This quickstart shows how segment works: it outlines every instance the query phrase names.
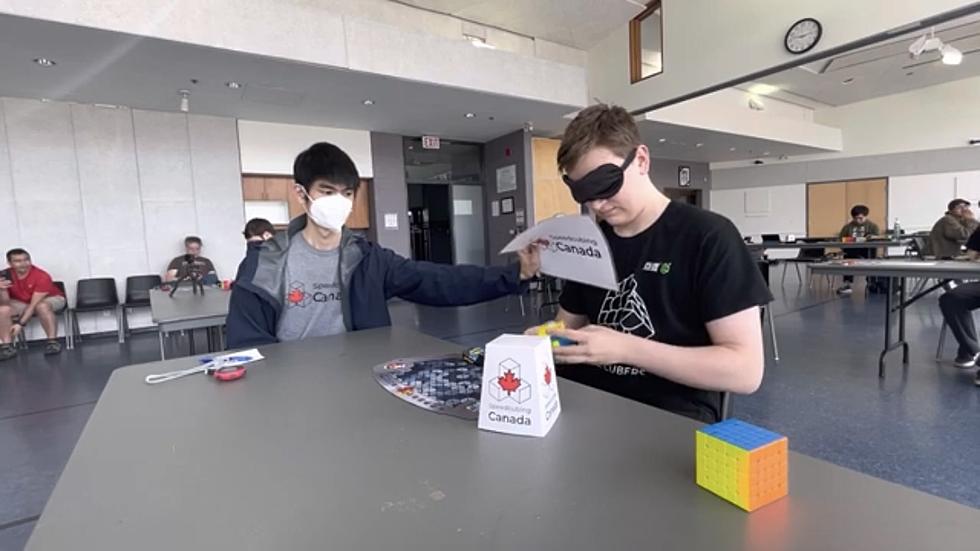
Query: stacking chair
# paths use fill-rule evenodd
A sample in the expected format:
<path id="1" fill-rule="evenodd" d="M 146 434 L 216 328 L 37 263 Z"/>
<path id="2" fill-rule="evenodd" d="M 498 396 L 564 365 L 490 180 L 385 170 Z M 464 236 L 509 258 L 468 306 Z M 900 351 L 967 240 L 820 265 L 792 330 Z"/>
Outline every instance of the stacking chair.
<path id="1" fill-rule="evenodd" d="M 73 348 L 73 342 L 71 338 L 69 330 L 71 317 L 70 316 L 70 309 L 67 305 L 63 311 L 63 322 L 65 334 L 65 346 L 68 350 Z M 27 344 L 26 331 L 21 331 L 18 336 L 18 342 L 22 349 L 27 349 L 28 345 Z M 67 300 L 67 295 L 64 283 L 60 281 L 54 281 L 53 284 L 63 293 Z"/>
<path id="2" fill-rule="evenodd" d="M 77 284 L 76 297 L 76 306 L 71 312 L 71 325 L 72 339 L 82 340 L 77 318 L 78 312 L 88 312 L 113 310 L 116 315 L 120 344 L 125 341 L 121 310 L 114 278 L 90 278 L 79 280 Z"/>
<path id="3" fill-rule="evenodd" d="M 799 265 L 819 262 L 825 260 L 825 249 L 820 248 L 814 249 L 800 249 L 797 257 L 782 260 L 784 267 L 781 279 L 781 286 L 785 285 L 785 277 L 789 264 L 794 264 L 800 285 L 802 285 L 802 277 Z"/>
<path id="4" fill-rule="evenodd" d="M 150 290 L 158 287 L 162 284 L 161 276 L 154 274 L 148 275 L 127 276 L 126 282 L 125 301 L 122 305 L 122 320 L 124 335 L 130 334 L 130 330 L 128 320 L 128 309 L 137 308 L 150 307 Z"/>

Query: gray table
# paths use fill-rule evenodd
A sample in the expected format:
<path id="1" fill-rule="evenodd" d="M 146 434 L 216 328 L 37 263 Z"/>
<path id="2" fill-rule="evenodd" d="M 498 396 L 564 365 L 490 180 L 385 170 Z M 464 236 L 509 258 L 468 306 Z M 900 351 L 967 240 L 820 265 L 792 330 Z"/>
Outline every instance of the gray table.
<path id="1" fill-rule="evenodd" d="M 909 364 L 909 344 L 905 339 L 905 314 L 908 306 L 935 290 L 948 280 L 980 278 L 980 263 L 976 262 L 944 260 L 919 260 L 911 258 L 908 259 L 856 259 L 810 264 L 810 268 L 814 273 L 831 275 L 852 275 L 888 278 L 888 290 L 886 294 L 884 339 L 885 345 L 879 356 L 879 377 L 885 377 L 885 359 L 888 353 L 899 348 L 903 350 L 903 365 Z M 939 279 L 941 283 L 918 293 L 906 301 L 907 278 Z M 892 341 L 892 311 L 898 312 L 898 340 Z M 895 305 L 896 294 L 898 301 Z"/>
<path id="2" fill-rule="evenodd" d="M 205 328 L 220 328 L 224 326 L 228 311 L 231 291 L 208 286 L 203 295 L 194 295 L 190 288 L 180 288 L 171 298 L 168 292 L 154 289 L 150 291 L 152 321 L 158 325 L 161 359 L 165 359 L 165 334 L 175 331 Z M 223 349 L 221 330 L 215 332 L 218 350 Z M 209 332 L 209 340 L 213 339 Z"/>
<path id="3" fill-rule="evenodd" d="M 824 249 L 828 248 L 851 249 L 864 249 L 886 247 L 899 247 L 907 245 L 911 240 L 904 240 L 873 241 L 857 242 L 828 241 L 812 242 L 805 242 L 801 241 L 791 242 L 772 242 L 752 243 L 746 245 L 752 251 L 775 249 Z"/>
<path id="4" fill-rule="evenodd" d="M 547 438 L 537 439 L 478 431 L 476 423 L 427 412 L 390 395 L 375 382 L 370 367 L 394 357 L 456 352 L 460 347 L 403 328 L 385 328 L 262 348 L 266 361 L 252 365 L 243 380 L 221 384 L 198 375 L 151 388 L 142 382 L 146 374 L 194 365 L 190 357 L 115 370 L 26 546 L 31 551 L 94 549 L 101 551 L 292 549 L 438 550 L 755 549 L 830 550 L 909 549 L 976 550 L 980 511 L 794 453 L 790 459 L 790 496 L 749 515 L 694 484 L 694 421 L 564 380 L 560 384 L 563 413 Z"/>

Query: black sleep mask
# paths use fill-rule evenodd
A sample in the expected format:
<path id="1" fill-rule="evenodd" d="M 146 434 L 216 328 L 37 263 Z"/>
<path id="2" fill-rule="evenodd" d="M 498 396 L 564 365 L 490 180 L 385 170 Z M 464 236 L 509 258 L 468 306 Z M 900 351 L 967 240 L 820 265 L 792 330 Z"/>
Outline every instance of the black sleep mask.
<path id="1" fill-rule="evenodd" d="M 575 200 L 580 204 L 599 199 L 607 199 L 617 194 L 624 182 L 624 170 L 633 162 L 637 150 L 634 148 L 626 157 L 620 166 L 609 163 L 600 166 L 591 171 L 579 180 L 573 180 L 566 174 L 562 175 L 563 181 L 568 185 Z"/>

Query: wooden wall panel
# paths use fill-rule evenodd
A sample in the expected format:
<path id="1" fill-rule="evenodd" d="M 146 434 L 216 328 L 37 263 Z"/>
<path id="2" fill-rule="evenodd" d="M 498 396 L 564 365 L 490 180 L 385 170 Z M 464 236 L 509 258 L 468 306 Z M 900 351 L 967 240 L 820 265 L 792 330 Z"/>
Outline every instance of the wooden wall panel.
<path id="1" fill-rule="evenodd" d="M 836 236 L 848 219 L 846 206 L 846 182 L 834 182 L 831 183 L 807 184 L 807 233 L 808 237 L 825 237 Z"/>
<path id="2" fill-rule="evenodd" d="M 559 214 L 577 214 L 581 212 L 580 207 L 573 199 L 569 190 L 562 180 L 556 161 L 556 156 L 560 141 L 554 139 L 532 138 L 532 185 L 534 201 L 534 219 L 535 223 Z"/>

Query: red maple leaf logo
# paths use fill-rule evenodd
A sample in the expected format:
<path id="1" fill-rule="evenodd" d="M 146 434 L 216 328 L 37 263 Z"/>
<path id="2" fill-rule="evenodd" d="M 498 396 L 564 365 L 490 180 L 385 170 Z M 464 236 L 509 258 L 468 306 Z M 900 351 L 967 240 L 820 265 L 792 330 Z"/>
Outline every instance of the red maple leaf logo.
<path id="1" fill-rule="evenodd" d="M 544 376 L 544 380 L 546 385 L 550 385 L 552 378 L 552 374 L 551 370 L 549 366 L 545 366 Z"/>
<path id="2" fill-rule="evenodd" d="M 304 300 L 305 294 L 302 290 L 297 289 L 293 289 L 288 293 L 287 298 L 288 301 L 293 304 L 298 304 Z"/>
<path id="3" fill-rule="evenodd" d="M 519 388 L 521 384 L 520 378 L 516 377 L 512 370 L 507 370 L 504 376 L 498 377 L 498 383 L 500 387 L 510 395 L 511 393 Z"/>

